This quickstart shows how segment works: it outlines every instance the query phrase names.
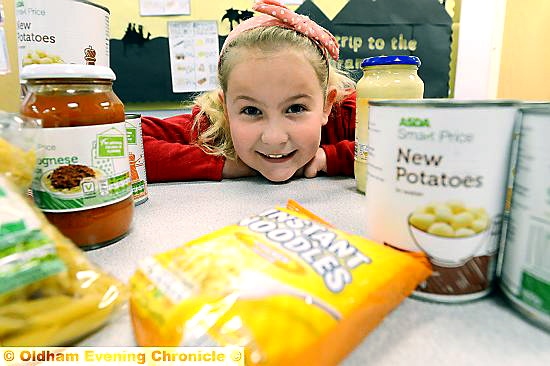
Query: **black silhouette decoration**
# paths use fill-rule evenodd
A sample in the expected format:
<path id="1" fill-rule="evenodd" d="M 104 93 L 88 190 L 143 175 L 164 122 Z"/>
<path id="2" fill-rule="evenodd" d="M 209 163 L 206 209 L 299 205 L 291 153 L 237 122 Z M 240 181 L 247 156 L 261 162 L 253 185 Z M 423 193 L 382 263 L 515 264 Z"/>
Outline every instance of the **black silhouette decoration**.
<path id="1" fill-rule="evenodd" d="M 222 22 L 227 19 L 229 21 L 230 25 L 230 31 L 232 31 L 234 27 L 233 23 L 236 22 L 235 23 L 239 24 L 240 22 L 250 18 L 254 15 L 254 12 L 247 10 L 241 10 L 230 8 L 231 9 L 227 9 L 221 20 Z"/>
<path id="2" fill-rule="evenodd" d="M 143 25 L 138 25 L 136 32 L 136 23 L 128 23 L 126 31 L 122 39 L 123 45 L 123 54 L 126 55 L 126 51 L 128 46 L 132 45 L 136 45 L 143 48 L 144 43 L 150 40 L 151 34 L 152 33 L 148 32 L 147 37 L 144 37 L 143 30 Z"/>

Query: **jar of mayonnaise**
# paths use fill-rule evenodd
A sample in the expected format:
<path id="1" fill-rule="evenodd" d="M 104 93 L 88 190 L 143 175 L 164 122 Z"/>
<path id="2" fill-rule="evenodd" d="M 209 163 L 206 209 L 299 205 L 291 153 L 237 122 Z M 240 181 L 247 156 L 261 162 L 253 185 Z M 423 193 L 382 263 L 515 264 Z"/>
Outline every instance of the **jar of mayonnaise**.
<path id="1" fill-rule="evenodd" d="M 39 152 L 32 185 L 33 198 L 36 204 L 44 213 L 48 220 L 77 245 L 89 249 L 113 243 L 128 233 L 133 216 L 133 202 L 124 107 L 121 101 L 111 89 L 115 75 L 110 68 L 102 66 L 68 64 L 26 65 L 21 74 L 21 78 L 26 81 L 29 90 L 21 106 L 21 115 L 40 119 L 43 123 L 37 138 Z"/>
<path id="2" fill-rule="evenodd" d="M 419 58 L 414 56 L 378 56 L 364 59 L 361 65 L 363 72 L 363 76 L 357 84 L 357 96 L 355 150 L 354 170 L 357 188 L 361 192 L 365 193 L 367 173 L 368 139 L 368 122 L 369 110 L 368 101 L 374 99 L 423 99 L 424 84 L 417 72 L 421 63 Z"/>

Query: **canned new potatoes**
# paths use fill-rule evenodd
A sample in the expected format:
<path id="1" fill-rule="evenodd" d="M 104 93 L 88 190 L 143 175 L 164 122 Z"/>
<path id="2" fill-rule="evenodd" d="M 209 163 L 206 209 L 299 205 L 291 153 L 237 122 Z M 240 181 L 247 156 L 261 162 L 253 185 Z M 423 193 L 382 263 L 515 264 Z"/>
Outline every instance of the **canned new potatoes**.
<path id="1" fill-rule="evenodd" d="M 434 274 L 417 289 L 415 296 L 436 301 L 453 302 L 472 300 L 483 296 L 490 291 L 495 268 L 504 202 L 510 150 L 514 129 L 514 117 L 517 109 L 514 102 L 429 100 L 411 101 L 371 101 L 369 119 L 369 157 L 368 161 L 366 233 L 368 238 L 402 250 L 426 253 L 434 269 Z"/>
<path id="2" fill-rule="evenodd" d="M 147 183 L 144 152 L 141 122 L 141 114 L 125 114 L 127 137 L 129 154 L 130 172 L 134 202 L 136 206 L 148 200 Z"/>
<path id="3" fill-rule="evenodd" d="M 17 38 L 19 50 L 19 64 L 21 72 L 23 66 L 32 64 L 69 63 L 109 66 L 109 9 L 84 0 L 25 0 L 16 2 Z"/>
<path id="4" fill-rule="evenodd" d="M 515 308 L 529 319 L 550 331 L 550 151 L 547 146 L 550 136 L 550 106 L 543 107 L 521 108 L 519 115 L 521 126 L 517 152 L 511 168 L 514 173 L 510 214 L 507 224 L 501 276 L 501 288 Z"/>

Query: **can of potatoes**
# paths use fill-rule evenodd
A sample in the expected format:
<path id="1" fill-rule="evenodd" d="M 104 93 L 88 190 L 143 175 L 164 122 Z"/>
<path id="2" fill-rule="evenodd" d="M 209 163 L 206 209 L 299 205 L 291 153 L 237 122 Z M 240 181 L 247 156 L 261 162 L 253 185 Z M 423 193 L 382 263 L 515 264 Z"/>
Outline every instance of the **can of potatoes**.
<path id="1" fill-rule="evenodd" d="M 491 291 L 498 251 L 511 146 L 515 125 L 516 103 L 504 101 L 409 100 L 405 101 L 370 101 L 369 124 L 369 150 L 366 204 L 366 233 L 369 238 L 401 250 L 425 253 L 433 266 L 433 274 L 417 288 L 413 295 L 419 298 L 442 302 L 461 302 L 483 297 Z"/>
<path id="2" fill-rule="evenodd" d="M 110 15 L 108 9 L 88 1 L 80 0 L 25 0 L 16 2 L 16 24 L 20 72 L 23 66 L 34 64 L 68 63 L 109 66 L 109 23 Z"/>
<path id="3" fill-rule="evenodd" d="M 521 126 L 517 147 L 511 168 L 513 181 L 510 212 L 505 233 L 501 277 L 501 288 L 515 308 L 527 318 L 540 326 L 550 330 L 550 151 L 547 144 L 550 139 L 550 106 L 542 107 L 522 108 L 518 116 Z"/>
<path id="4" fill-rule="evenodd" d="M 141 114 L 125 114 L 125 119 L 129 156 L 131 182 L 134 201 L 136 206 L 144 202 L 148 199 L 147 183 L 142 133 L 141 122 Z"/>

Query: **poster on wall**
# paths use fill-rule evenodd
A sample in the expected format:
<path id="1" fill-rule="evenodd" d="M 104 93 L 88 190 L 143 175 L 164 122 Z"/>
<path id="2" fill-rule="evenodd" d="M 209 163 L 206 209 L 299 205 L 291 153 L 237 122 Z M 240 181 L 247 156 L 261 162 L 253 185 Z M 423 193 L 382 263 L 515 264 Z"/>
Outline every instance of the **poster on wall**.
<path id="1" fill-rule="evenodd" d="M 215 21 L 181 22 L 168 22 L 168 32 L 171 70 L 172 84 L 172 89 L 174 93 L 190 92 L 212 90 L 216 88 L 217 84 L 217 68 L 218 52 L 219 48 L 217 22 Z"/>
<path id="2" fill-rule="evenodd" d="M 316 21 L 321 12 L 319 22 L 335 35 L 340 47 L 340 66 L 352 73 L 353 77 L 357 80 L 362 76 L 361 63 L 364 58 L 383 55 L 410 55 L 419 57 L 422 63 L 419 69 L 419 74 L 425 85 L 424 98 L 445 98 L 449 96 L 449 90 L 452 19 L 438 0 L 402 0 L 380 1 L 351 0 L 327 25 L 326 18 L 312 1 L 307 0 L 295 12 L 307 15 Z"/>
<path id="3" fill-rule="evenodd" d="M 124 22 L 117 22 L 117 30 L 110 30 L 118 36 L 110 40 L 111 66 L 118 77 L 113 89 L 125 103 L 149 104 L 158 103 L 177 106 L 192 101 L 200 91 L 213 89 L 218 86 L 215 79 L 219 49 L 226 38 L 227 32 L 254 15 L 251 1 L 241 7 L 232 2 L 228 2 L 209 14 L 209 19 L 186 17 L 177 20 L 160 17 L 140 17 L 128 19 L 122 9 L 110 12 L 114 17 L 125 15 Z M 349 71 L 357 81 L 362 75 L 361 62 L 366 57 L 382 55 L 409 55 L 418 56 L 422 62 L 419 73 L 425 84 L 425 98 L 448 98 L 450 89 L 450 77 L 452 20 L 444 5 L 438 0 L 387 0 L 381 1 L 349 0 L 338 13 L 329 19 L 321 7 L 322 1 L 304 0 L 294 11 L 308 16 L 334 34 L 340 46 L 340 66 Z M 125 5 L 125 11 L 131 6 Z"/>
<path id="4" fill-rule="evenodd" d="M 153 16 L 176 15 L 190 15 L 190 0 L 140 0 L 140 16 Z"/>

